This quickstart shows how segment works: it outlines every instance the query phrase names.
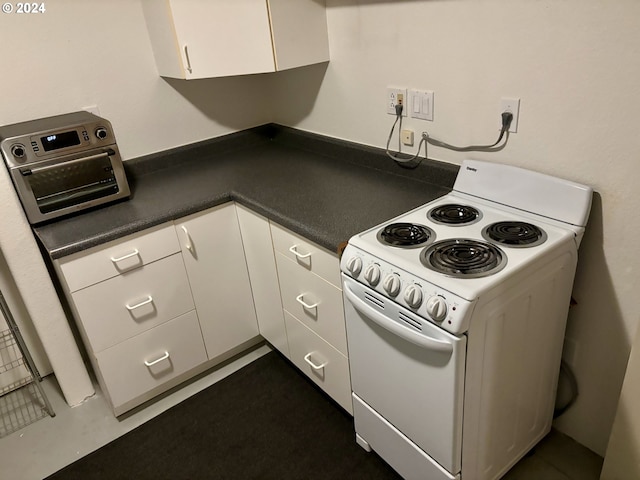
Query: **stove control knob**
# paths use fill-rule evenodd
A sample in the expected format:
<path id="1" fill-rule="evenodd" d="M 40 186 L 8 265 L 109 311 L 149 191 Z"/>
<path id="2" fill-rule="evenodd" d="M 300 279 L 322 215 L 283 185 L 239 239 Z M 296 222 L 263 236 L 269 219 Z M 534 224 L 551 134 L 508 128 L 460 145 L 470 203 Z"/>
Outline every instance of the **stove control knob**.
<path id="1" fill-rule="evenodd" d="M 392 297 L 396 297 L 400 291 L 401 284 L 399 275 L 395 274 L 390 274 L 385 277 L 383 283 L 383 287 L 386 292 Z"/>
<path id="2" fill-rule="evenodd" d="M 448 311 L 448 307 L 446 301 L 443 297 L 437 296 L 431 296 L 427 302 L 426 307 L 427 312 L 435 321 L 439 322 L 443 321 L 446 317 Z"/>
<path id="3" fill-rule="evenodd" d="M 418 285 L 413 284 L 408 286 L 405 290 L 404 295 L 404 299 L 407 304 L 412 308 L 417 309 L 421 305 L 423 300 L 423 296 L 422 291 Z"/>
<path id="4" fill-rule="evenodd" d="M 370 285 L 375 286 L 379 283 L 381 274 L 380 271 L 380 267 L 376 264 L 371 264 L 365 269 L 364 273 L 364 277 Z"/>
<path id="5" fill-rule="evenodd" d="M 350 258 L 349 258 L 346 264 L 347 270 L 355 277 L 357 277 L 362 269 L 362 259 L 359 257 L 352 257 Z"/>

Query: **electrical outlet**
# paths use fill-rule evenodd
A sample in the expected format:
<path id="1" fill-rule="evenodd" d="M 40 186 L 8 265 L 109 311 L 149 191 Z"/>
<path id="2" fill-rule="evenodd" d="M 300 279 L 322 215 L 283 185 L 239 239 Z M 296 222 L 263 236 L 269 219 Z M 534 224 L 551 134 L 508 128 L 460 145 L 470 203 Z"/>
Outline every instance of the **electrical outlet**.
<path id="1" fill-rule="evenodd" d="M 409 107 L 411 112 L 411 117 L 431 121 L 433 121 L 433 110 L 434 92 L 432 91 L 417 90 L 411 89 L 411 103 Z"/>
<path id="2" fill-rule="evenodd" d="M 397 88 L 391 87 L 387 87 L 387 113 L 392 115 L 396 115 L 395 107 L 399 103 L 403 105 L 403 109 L 402 116 L 407 116 L 407 111 L 408 109 L 406 101 L 408 97 L 407 96 L 407 89 Z"/>
<path id="3" fill-rule="evenodd" d="M 509 130 L 512 133 L 516 133 L 517 131 L 519 115 L 520 99 L 518 98 L 502 98 L 500 106 L 500 114 L 507 112 L 512 113 L 513 117 Z M 500 119 L 499 130 L 503 127 Z"/>

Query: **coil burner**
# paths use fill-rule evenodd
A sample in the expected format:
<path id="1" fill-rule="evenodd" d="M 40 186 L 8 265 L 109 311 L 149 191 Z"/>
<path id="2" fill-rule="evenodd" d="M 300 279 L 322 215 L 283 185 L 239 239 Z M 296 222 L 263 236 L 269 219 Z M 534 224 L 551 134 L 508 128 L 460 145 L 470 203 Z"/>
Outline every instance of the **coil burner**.
<path id="1" fill-rule="evenodd" d="M 378 232 L 377 237 L 380 242 L 386 245 L 403 248 L 414 248 L 426 246 L 427 244 L 435 239 L 435 234 L 431 229 L 423 225 L 411 223 L 394 223 L 386 226 Z"/>
<path id="2" fill-rule="evenodd" d="M 430 210 L 427 215 L 433 222 L 446 225 L 467 225 L 472 224 L 478 221 L 482 218 L 481 212 L 477 209 L 471 206 L 459 204 L 447 204 L 443 205 L 440 205 Z"/>
<path id="3" fill-rule="evenodd" d="M 497 273 L 506 266 L 506 257 L 498 247 L 485 242 L 469 239 L 448 239 L 433 244 L 421 252 L 420 257 L 422 264 L 433 271 L 457 278 L 478 278 L 487 276 Z"/>
<path id="4" fill-rule="evenodd" d="M 547 238 L 547 234 L 540 228 L 532 224 L 520 221 L 503 221 L 489 225 L 483 229 L 482 235 L 485 240 L 495 242 L 504 246 L 520 248 L 537 246 L 545 242 Z"/>

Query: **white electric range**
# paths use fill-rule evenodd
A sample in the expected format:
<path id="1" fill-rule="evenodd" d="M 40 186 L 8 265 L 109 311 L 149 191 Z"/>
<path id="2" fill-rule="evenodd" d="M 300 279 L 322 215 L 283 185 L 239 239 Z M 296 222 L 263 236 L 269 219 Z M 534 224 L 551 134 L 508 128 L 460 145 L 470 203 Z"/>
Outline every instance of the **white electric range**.
<path id="1" fill-rule="evenodd" d="M 374 449 L 405 478 L 448 479 L 498 479 L 550 430 L 566 321 L 577 260 L 577 251 L 590 210 L 592 189 L 583 185 L 507 165 L 467 160 L 463 163 L 451 193 L 351 238 L 341 261 L 357 442 L 366 449 Z"/>

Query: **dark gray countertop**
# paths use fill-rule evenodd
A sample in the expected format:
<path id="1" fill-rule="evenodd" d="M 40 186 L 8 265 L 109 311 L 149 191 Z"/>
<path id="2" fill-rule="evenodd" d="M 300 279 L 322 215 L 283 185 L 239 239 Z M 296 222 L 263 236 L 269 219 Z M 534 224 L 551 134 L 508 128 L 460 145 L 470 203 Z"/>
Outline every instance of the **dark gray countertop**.
<path id="1" fill-rule="evenodd" d="M 131 199 L 34 227 L 35 232 L 45 250 L 55 259 L 233 200 L 334 252 L 353 235 L 447 193 L 452 186 L 459 167 L 429 160 L 412 170 L 398 166 L 380 150 L 311 134 L 275 125 L 268 125 L 125 162 L 132 193 Z"/>

